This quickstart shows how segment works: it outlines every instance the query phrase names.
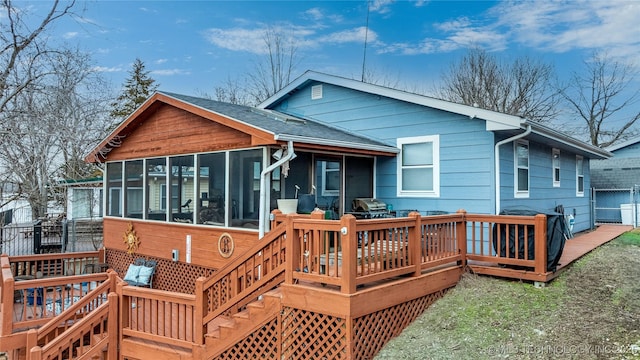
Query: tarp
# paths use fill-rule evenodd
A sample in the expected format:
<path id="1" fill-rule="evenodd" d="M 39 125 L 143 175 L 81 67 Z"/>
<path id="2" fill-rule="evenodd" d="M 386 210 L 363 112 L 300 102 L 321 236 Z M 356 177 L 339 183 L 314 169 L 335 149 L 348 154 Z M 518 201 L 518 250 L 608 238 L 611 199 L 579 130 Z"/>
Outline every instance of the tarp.
<path id="1" fill-rule="evenodd" d="M 500 215 L 534 216 L 538 214 L 543 214 L 547 216 L 547 271 L 555 271 L 563 251 L 567 232 L 564 214 L 554 211 L 521 207 L 501 210 Z M 525 251 L 525 242 L 527 245 L 527 255 L 528 260 L 535 260 L 535 247 L 534 242 L 535 236 L 534 227 L 529 225 L 527 231 L 528 240 L 524 242 L 524 225 L 519 225 L 516 232 L 516 225 L 508 225 L 509 228 L 507 232 L 507 225 L 503 224 L 494 224 L 493 235 L 493 243 L 494 249 L 500 256 L 505 257 L 516 258 L 516 242 L 515 236 L 518 235 L 518 241 L 517 258 L 524 259 Z M 498 232 L 500 235 L 500 249 L 498 249 Z M 506 242 L 507 233 L 510 237 Z"/>

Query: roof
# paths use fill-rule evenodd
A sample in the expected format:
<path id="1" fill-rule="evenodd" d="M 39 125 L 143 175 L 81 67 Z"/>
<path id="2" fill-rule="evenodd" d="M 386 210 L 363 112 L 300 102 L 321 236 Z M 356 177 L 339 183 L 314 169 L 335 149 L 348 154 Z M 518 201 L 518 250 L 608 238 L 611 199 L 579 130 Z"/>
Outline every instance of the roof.
<path id="1" fill-rule="evenodd" d="M 352 89 L 368 93 L 462 115 L 486 121 L 486 131 L 504 131 L 510 134 L 516 134 L 531 126 L 532 130 L 532 136 L 539 140 L 545 140 L 552 145 L 562 145 L 573 149 L 578 153 L 596 159 L 605 159 L 611 157 L 611 153 L 598 147 L 586 143 L 550 128 L 517 116 L 507 114 L 452 102 L 431 97 L 408 92 L 337 76 L 311 71 L 306 72 L 269 98 L 258 105 L 259 108 L 266 109 L 271 108 L 288 98 L 293 93 L 315 82 L 320 82 Z"/>
<path id="2" fill-rule="evenodd" d="M 187 111 L 196 112 L 200 115 L 206 117 L 211 114 L 210 119 L 221 118 L 228 119 L 227 126 L 242 125 L 242 129 L 248 129 L 272 136 L 274 141 L 291 141 L 308 144 L 341 147 L 349 149 L 372 151 L 393 155 L 399 152 L 394 145 L 387 144 L 379 140 L 370 138 L 319 122 L 311 120 L 298 118 L 271 110 L 233 104 L 202 98 L 162 91 L 158 91 L 150 97 L 84 158 L 87 162 L 94 162 L 102 155 L 106 155 L 113 147 L 117 147 L 120 142 L 120 136 L 134 131 L 138 123 L 160 103 L 169 104 Z"/>
<path id="3" fill-rule="evenodd" d="M 614 158 L 604 160 L 590 161 L 591 179 L 591 187 L 598 189 L 627 189 L 631 188 L 635 185 L 640 185 L 640 158 Z"/>
<path id="4" fill-rule="evenodd" d="M 629 146 L 634 145 L 640 142 L 640 137 L 635 137 L 622 142 L 608 147 L 605 149 L 611 152 L 614 152 L 618 150 Z"/>
<path id="5" fill-rule="evenodd" d="M 273 134 L 275 140 L 286 141 L 290 140 L 300 142 L 323 145 L 343 146 L 344 147 L 397 153 L 398 149 L 394 145 L 390 145 L 378 140 L 373 139 L 316 121 L 292 116 L 272 110 L 228 103 L 207 99 L 166 92 L 159 92 L 165 95 L 201 108 L 214 112 L 232 119 Z"/>

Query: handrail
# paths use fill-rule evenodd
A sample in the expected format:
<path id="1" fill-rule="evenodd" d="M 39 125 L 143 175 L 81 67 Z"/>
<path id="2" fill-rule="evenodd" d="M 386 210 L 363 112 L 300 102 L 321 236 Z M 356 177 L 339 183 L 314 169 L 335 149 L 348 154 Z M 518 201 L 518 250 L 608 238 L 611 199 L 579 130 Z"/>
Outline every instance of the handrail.
<path id="1" fill-rule="evenodd" d="M 37 360 L 47 358 L 59 357 L 66 353 L 72 354 L 76 349 L 79 357 L 87 358 L 99 352 L 102 348 L 107 346 L 113 336 L 107 336 L 109 330 L 114 328 L 108 325 L 112 322 L 117 322 L 117 318 L 111 319 L 110 316 L 112 313 L 110 306 L 114 305 L 117 306 L 117 295 L 111 292 L 106 299 L 98 308 L 91 312 L 91 315 L 83 318 L 76 322 L 64 332 L 58 336 L 52 339 L 45 344 L 32 346 L 37 330 L 30 330 L 27 336 L 27 360 Z M 85 348 L 85 341 L 89 341 L 88 348 Z"/>
<path id="2" fill-rule="evenodd" d="M 203 307 L 202 312 L 203 326 L 219 315 L 226 313 L 234 313 L 240 311 L 244 305 L 266 292 L 284 280 L 283 274 L 285 269 L 285 239 L 286 222 L 277 226 L 239 257 L 231 261 L 207 279 L 202 278 L 198 279 L 196 286 L 196 295 L 203 298 Z"/>
<path id="3" fill-rule="evenodd" d="M 77 288 L 90 290 L 109 278 L 105 273 L 98 273 L 96 274 L 79 275 L 73 276 L 37 279 L 14 282 L 11 287 L 12 296 L 14 292 L 20 294 L 22 311 L 22 319 L 10 323 L 13 331 L 18 329 L 44 325 L 55 315 L 57 306 L 55 304 L 71 303 L 75 300 L 71 293 L 77 292 Z M 27 319 L 27 311 L 31 311 L 38 314 L 31 319 Z M 76 297 L 83 298 L 86 294 L 79 293 Z M 50 291 L 52 296 L 47 296 Z"/>
<path id="4" fill-rule="evenodd" d="M 37 337 L 38 343 L 46 343 L 62 334 L 73 324 L 82 318 L 94 308 L 98 307 L 105 301 L 108 294 L 115 291 L 115 285 L 117 273 L 111 269 L 107 271 L 108 279 L 91 291 L 85 296 L 80 299 L 67 308 L 59 315 L 55 317 L 37 330 Z"/>

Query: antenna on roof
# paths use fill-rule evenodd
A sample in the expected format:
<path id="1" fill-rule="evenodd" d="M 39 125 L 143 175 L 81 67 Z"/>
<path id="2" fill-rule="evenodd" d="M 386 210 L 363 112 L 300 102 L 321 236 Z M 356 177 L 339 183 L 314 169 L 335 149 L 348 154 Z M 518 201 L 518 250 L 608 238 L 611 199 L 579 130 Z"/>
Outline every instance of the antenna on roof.
<path id="1" fill-rule="evenodd" d="M 365 33 L 365 37 L 363 55 L 362 70 L 361 81 L 364 82 L 365 78 L 365 72 L 366 54 L 368 38 L 368 33 L 370 5 L 370 1 L 368 0 L 367 1 L 367 13 L 366 20 Z"/>

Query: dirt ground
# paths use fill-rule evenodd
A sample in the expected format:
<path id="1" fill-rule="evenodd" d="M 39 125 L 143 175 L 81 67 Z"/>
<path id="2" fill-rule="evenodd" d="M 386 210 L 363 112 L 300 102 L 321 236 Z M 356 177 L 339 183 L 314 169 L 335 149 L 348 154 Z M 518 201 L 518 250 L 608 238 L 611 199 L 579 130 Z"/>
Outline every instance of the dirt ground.
<path id="1" fill-rule="evenodd" d="M 375 360 L 425 359 L 640 359 L 640 231 L 632 231 L 595 250 L 572 265 L 556 279 L 542 289 L 528 283 L 467 274 L 459 284 L 433 305 L 398 337 L 394 339 L 376 356 Z"/>

